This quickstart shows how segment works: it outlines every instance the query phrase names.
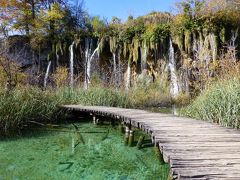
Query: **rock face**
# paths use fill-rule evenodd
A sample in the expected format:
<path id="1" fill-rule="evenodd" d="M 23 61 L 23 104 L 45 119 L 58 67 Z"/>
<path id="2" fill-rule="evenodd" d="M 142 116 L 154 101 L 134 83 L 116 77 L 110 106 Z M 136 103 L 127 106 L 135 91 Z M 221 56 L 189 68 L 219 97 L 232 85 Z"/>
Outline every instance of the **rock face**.
<path id="1" fill-rule="evenodd" d="M 12 58 L 10 59 L 16 62 L 23 68 L 28 68 L 33 66 L 35 59 L 37 59 L 37 58 L 34 54 L 32 49 L 29 43 L 29 39 L 27 37 L 21 36 L 10 36 L 9 39 L 1 43 L 6 43 L 6 47 L 8 48 L 8 55 Z"/>
<path id="2" fill-rule="evenodd" d="M 2 40 L 1 43 L 1 51 L 4 51 L 6 56 L 8 56 L 9 60 L 10 60 L 18 64 L 21 69 L 26 72 L 31 73 L 36 73 L 41 70 L 47 66 L 47 51 L 45 50 L 36 51 L 31 47 L 29 38 L 25 36 L 15 35 L 16 36 L 11 36 L 6 40 Z"/>
<path id="3" fill-rule="evenodd" d="M 171 93 L 173 97 L 178 96 L 181 92 L 185 92 L 189 93 L 194 91 L 195 82 L 201 84 L 201 79 L 206 78 L 213 77 L 218 66 L 221 53 L 222 50 L 226 52 L 231 48 L 236 56 L 237 48 L 238 36 L 239 32 L 236 30 L 227 30 L 223 27 L 219 31 L 203 29 L 196 31 L 192 31 L 186 30 L 178 34 L 167 33 L 161 38 L 153 40 L 135 37 L 128 41 L 121 41 L 114 36 L 109 36 L 98 39 L 89 37 L 81 40 L 75 40 L 68 44 L 56 44 L 51 49 L 48 44 L 43 48 L 41 47 L 33 49 L 28 38 L 23 36 L 12 36 L 7 40 L 8 54 L 11 58 L 10 59 L 18 63 L 23 70 L 34 76 L 39 76 L 43 85 L 44 74 L 48 71 L 49 76 L 55 71 L 58 66 L 64 66 L 69 67 L 69 82 L 71 86 L 77 79 L 87 88 L 91 82 L 91 78 L 96 75 L 105 83 L 111 84 L 118 87 L 121 86 L 127 89 L 137 85 L 145 77 L 151 81 L 168 76 L 168 82 L 171 88 Z M 7 42 L 1 42 L 2 45 Z M 51 66 L 48 65 L 51 60 Z"/>
<path id="4" fill-rule="evenodd" d="M 20 72 L 22 72 L 26 74 L 28 78 L 28 83 L 43 86 L 44 84 L 44 75 L 47 69 L 49 63 L 48 58 L 49 51 L 47 47 L 43 48 L 39 47 L 39 49 L 33 49 L 31 45 L 30 40 L 28 37 L 20 35 L 16 35 L 8 37 L 8 39 L 2 39 L 0 43 L 0 50 L 2 54 L 2 56 L 6 56 L 7 61 L 12 62 L 18 67 Z M 48 67 L 48 72 L 52 71 L 52 67 Z"/>

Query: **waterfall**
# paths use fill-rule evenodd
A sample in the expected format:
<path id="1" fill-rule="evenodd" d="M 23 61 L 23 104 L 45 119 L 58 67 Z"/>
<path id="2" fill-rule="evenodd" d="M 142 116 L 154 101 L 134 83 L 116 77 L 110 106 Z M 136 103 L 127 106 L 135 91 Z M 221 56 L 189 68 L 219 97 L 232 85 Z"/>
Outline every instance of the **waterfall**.
<path id="1" fill-rule="evenodd" d="M 88 70 L 90 65 L 89 64 L 90 53 L 91 51 L 92 41 L 89 40 L 89 38 L 86 38 L 85 41 L 85 71 L 84 84 L 84 88 L 87 89 L 88 89 L 89 79 L 88 74 L 89 70 Z"/>
<path id="2" fill-rule="evenodd" d="M 73 49 L 75 42 L 74 44 L 74 40 L 73 42 L 70 46 L 69 51 L 70 49 L 70 86 L 73 87 L 74 81 L 74 66 L 73 68 L 74 64 L 74 56 Z"/>
<path id="3" fill-rule="evenodd" d="M 47 68 L 44 79 L 44 88 L 46 88 L 47 84 L 47 82 L 48 78 L 51 65 L 51 61 L 49 61 L 48 64 Z"/>
<path id="4" fill-rule="evenodd" d="M 120 85 L 121 81 L 121 53 L 119 49 L 118 51 L 118 62 L 117 75 L 117 84 Z"/>
<path id="5" fill-rule="evenodd" d="M 238 34 L 239 28 L 235 29 L 237 30 L 232 30 L 231 33 L 231 38 L 230 42 L 228 46 L 228 50 L 231 51 L 232 51 L 231 56 L 232 59 L 235 63 L 237 60 L 236 53 L 237 55 L 236 47 L 238 46 L 236 42 L 236 41 L 238 38 Z"/>
<path id="6" fill-rule="evenodd" d="M 145 41 L 143 48 L 141 48 L 141 69 L 142 73 L 146 68 L 147 70 L 147 50 L 146 43 Z"/>
<path id="7" fill-rule="evenodd" d="M 114 51 L 113 56 L 113 73 L 114 77 L 113 84 L 116 85 L 117 83 L 117 73 L 116 75 L 117 71 L 116 60 L 116 55 Z"/>
<path id="8" fill-rule="evenodd" d="M 56 64 L 58 68 L 59 65 L 59 55 L 57 50 L 55 51 L 56 59 Z"/>
<path id="9" fill-rule="evenodd" d="M 213 62 L 214 61 L 218 60 L 217 59 L 217 45 L 216 40 L 217 42 L 216 38 L 217 39 L 216 35 L 212 33 L 209 34 L 209 39 L 212 55 Z"/>
<path id="10" fill-rule="evenodd" d="M 169 68 L 171 77 L 170 92 L 172 96 L 173 97 L 177 97 L 179 94 L 179 90 L 178 81 L 176 69 L 176 63 L 174 55 L 174 50 L 171 38 L 170 40 L 169 55 Z"/>
<path id="11" fill-rule="evenodd" d="M 126 81 L 125 86 L 126 90 L 129 90 L 130 89 L 131 77 L 131 72 L 130 61 L 128 64 L 126 77 Z"/>
<path id="12" fill-rule="evenodd" d="M 98 53 L 100 46 L 100 42 L 97 47 L 93 52 L 91 56 L 90 56 L 92 45 L 92 40 L 89 45 L 89 41 L 87 46 L 86 49 L 85 57 L 86 59 L 86 70 L 85 77 L 84 88 L 87 89 L 88 89 L 90 83 L 91 75 L 91 65 L 92 61 L 96 54 L 98 54 Z"/>

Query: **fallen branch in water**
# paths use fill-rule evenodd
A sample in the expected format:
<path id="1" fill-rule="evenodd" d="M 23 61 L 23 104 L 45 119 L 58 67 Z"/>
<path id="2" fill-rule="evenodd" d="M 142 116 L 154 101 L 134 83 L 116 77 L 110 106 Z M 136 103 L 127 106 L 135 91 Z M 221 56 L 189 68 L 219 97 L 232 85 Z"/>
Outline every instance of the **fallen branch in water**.
<path id="1" fill-rule="evenodd" d="M 73 165 L 75 163 L 71 162 L 59 162 L 59 165 L 69 165 L 67 167 L 61 170 L 62 171 L 64 171 L 70 169 Z"/>
<path id="2" fill-rule="evenodd" d="M 102 137 L 102 141 L 103 141 L 108 138 L 108 137 L 110 130 L 108 128 L 108 130 L 104 136 Z"/>
<path id="3" fill-rule="evenodd" d="M 94 134 L 103 133 L 108 133 L 104 131 L 104 132 L 91 131 L 87 131 L 83 132 L 73 130 L 63 129 L 55 129 L 43 128 L 45 129 L 41 128 L 29 128 L 33 130 L 49 131 L 63 132 L 70 133 L 83 133 L 88 134 L 92 134 L 96 133 Z"/>
<path id="4" fill-rule="evenodd" d="M 72 123 L 72 124 L 74 127 L 76 131 L 74 132 L 77 134 L 78 138 L 80 141 L 75 147 L 79 144 L 80 144 L 81 141 L 84 145 L 85 143 L 85 142 L 82 136 L 80 131 L 78 131 L 79 129 L 77 125 L 76 127 L 76 125 Z"/>
<path id="5" fill-rule="evenodd" d="M 59 127 L 59 125 L 53 124 L 45 124 L 35 121 L 27 121 L 27 123 L 30 123 L 43 126 L 52 127 Z"/>

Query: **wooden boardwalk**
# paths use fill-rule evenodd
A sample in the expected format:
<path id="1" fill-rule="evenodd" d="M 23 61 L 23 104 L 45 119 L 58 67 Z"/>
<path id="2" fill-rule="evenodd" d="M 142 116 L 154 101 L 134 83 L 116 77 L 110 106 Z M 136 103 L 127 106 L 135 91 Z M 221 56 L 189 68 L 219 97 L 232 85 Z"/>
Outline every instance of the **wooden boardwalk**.
<path id="1" fill-rule="evenodd" d="M 218 179 L 240 180 L 240 131 L 232 129 L 221 127 L 217 125 L 202 121 L 195 120 L 190 118 L 176 117 L 172 115 L 148 112 L 143 110 L 129 109 L 110 107 L 91 106 L 69 105 L 63 107 L 69 110 L 75 110 L 90 113 L 101 116 L 105 116 L 121 120 L 130 125 L 142 129 L 152 136 L 153 142 L 159 144 L 159 147 L 164 157 L 165 162 L 169 163 L 171 168 L 172 179 L 196 179 L 200 180 L 209 179 Z"/>

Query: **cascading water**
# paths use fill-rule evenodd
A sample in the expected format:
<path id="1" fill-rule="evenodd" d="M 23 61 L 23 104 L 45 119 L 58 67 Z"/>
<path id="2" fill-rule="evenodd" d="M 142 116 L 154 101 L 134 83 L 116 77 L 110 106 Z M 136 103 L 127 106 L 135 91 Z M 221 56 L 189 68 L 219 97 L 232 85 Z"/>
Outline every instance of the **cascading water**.
<path id="1" fill-rule="evenodd" d="M 70 46 L 69 51 L 70 49 L 70 86 L 73 87 L 74 81 L 74 66 L 73 68 L 74 64 L 74 57 L 73 48 L 75 43 L 74 40 Z"/>
<path id="2" fill-rule="evenodd" d="M 126 81 L 125 86 L 126 90 L 129 90 L 130 89 L 131 79 L 131 72 L 130 61 L 128 64 L 126 75 Z"/>
<path id="3" fill-rule="evenodd" d="M 48 64 L 47 68 L 44 79 L 44 88 L 46 88 L 49 74 L 51 65 L 51 61 L 49 61 Z"/>
<path id="4" fill-rule="evenodd" d="M 86 68 L 85 77 L 84 88 L 87 89 L 88 89 L 90 83 L 91 75 L 91 65 L 92 61 L 96 54 L 98 55 L 99 50 L 100 46 L 100 42 L 97 47 L 93 52 L 91 55 L 92 44 L 92 40 L 91 39 L 89 44 L 89 40 L 87 40 L 86 45 L 86 51 L 85 55 L 86 61 L 86 65 L 84 66 L 86 66 L 85 70 Z"/>
<path id="5" fill-rule="evenodd" d="M 178 96 L 180 91 L 179 89 L 178 80 L 176 69 L 176 63 L 174 55 L 174 50 L 171 38 L 170 40 L 169 55 L 169 67 L 171 78 L 171 87 L 170 92 L 172 96 L 173 98 L 174 96 L 174 98 Z"/>
<path id="6" fill-rule="evenodd" d="M 209 39 L 212 55 L 213 62 L 214 61 L 216 61 L 217 57 L 217 48 L 216 37 L 217 39 L 216 35 L 215 35 L 212 33 L 210 33 L 209 35 Z"/>
<path id="7" fill-rule="evenodd" d="M 117 70 L 117 84 L 120 85 L 121 81 L 121 74 L 122 76 L 121 71 L 122 73 L 121 66 L 121 53 L 119 49 L 118 52 L 118 57 Z"/>
<path id="8" fill-rule="evenodd" d="M 87 74 L 89 78 L 89 82 L 90 81 L 91 71 L 91 63 L 93 59 L 94 58 L 96 53 L 98 53 L 99 48 L 99 44 L 97 47 L 93 52 L 88 62 Z"/>
<path id="9" fill-rule="evenodd" d="M 88 73 L 90 71 L 88 70 L 90 65 L 89 66 L 89 61 L 92 45 L 92 40 L 91 40 L 88 38 L 86 38 L 85 41 L 85 73 L 84 84 L 84 88 L 87 89 L 88 89 L 89 79 Z"/>
<path id="10" fill-rule="evenodd" d="M 114 77 L 113 84 L 116 85 L 117 83 L 117 69 L 116 58 L 116 54 L 117 53 L 113 52 L 113 73 Z"/>
<path id="11" fill-rule="evenodd" d="M 239 34 L 238 36 L 239 32 L 238 34 L 239 30 L 239 28 L 235 29 L 237 30 L 232 30 L 231 35 L 231 39 L 228 45 L 228 48 L 230 52 L 232 52 L 234 53 L 231 53 L 231 57 L 234 62 L 238 61 L 237 60 L 236 53 L 237 55 L 236 50 L 237 45 L 236 43 L 236 39 L 237 41 Z"/>
<path id="12" fill-rule="evenodd" d="M 59 55 L 57 49 L 55 53 L 56 57 L 56 64 L 58 68 L 59 65 Z"/>
<path id="13" fill-rule="evenodd" d="M 145 42 L 143 47 L 141 49 L 141 69 L 142 73 L 146 68 L 147 70 L 147 51 L 146 42 Z"/>

